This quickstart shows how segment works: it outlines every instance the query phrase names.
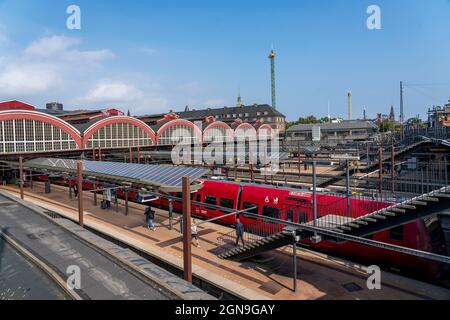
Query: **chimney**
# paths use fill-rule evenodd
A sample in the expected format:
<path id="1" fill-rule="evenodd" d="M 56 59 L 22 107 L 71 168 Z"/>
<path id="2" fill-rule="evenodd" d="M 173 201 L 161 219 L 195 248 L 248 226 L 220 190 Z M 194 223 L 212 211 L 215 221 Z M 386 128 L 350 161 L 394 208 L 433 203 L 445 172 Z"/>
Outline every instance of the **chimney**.
<path id="1" fill-rule="evenodd" d="M 348 120 L 352 120 L 352 93 L 350 90 L 348 93 Z"/>

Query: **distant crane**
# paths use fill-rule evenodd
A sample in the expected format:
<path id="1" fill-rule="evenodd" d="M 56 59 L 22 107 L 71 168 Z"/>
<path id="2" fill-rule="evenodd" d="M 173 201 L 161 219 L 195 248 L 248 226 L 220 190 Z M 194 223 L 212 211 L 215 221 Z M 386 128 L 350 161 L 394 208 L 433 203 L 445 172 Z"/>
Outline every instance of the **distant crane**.
<path id="1" fill-rule="evenodd" d="M 268 57 L 270 59 L 271 63 L 271 86 L 272 102 L 272 106 L 275 110 L 276 108 L 276 83 L 275 64 L 275 59 L 277 55 L 276 51 L 273 49 L 272 49 Z"/>

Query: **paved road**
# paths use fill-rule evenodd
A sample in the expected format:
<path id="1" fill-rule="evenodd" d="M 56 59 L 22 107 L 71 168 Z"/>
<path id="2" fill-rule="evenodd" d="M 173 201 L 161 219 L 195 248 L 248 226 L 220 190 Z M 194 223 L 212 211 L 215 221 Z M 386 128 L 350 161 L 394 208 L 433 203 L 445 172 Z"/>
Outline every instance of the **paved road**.
<path id="1" fill-rule="evenodd" d="M 68 277 L 66 273 L 68 267 L 74 265 L 79 267 L 81 271 L 81 290 L 76 291 L 83 299 L 149 299 L 156 300 L 175 299 L 150 281 L 145 281 L 139 276 L 115 261 L 111 257 L 81 241 L 70 233 L 48 219 L 25 207 L 0 195 L 0 227 L 5 233 L 23 246 L 48 265 L 64 279 Z M 43 299 L 48 298 L 42 295 Z"/>

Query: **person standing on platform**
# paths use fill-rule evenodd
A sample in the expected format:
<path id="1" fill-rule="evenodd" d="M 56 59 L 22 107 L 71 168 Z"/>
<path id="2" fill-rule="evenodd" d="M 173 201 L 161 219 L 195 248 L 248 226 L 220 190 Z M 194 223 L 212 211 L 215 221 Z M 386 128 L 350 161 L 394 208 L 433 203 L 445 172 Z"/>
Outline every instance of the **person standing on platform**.
<path id="1" fill-rule="evenodd" d="M 239 218 L 237 218 L 236 223 L 237 221 L 236 230 L 236 244 L 234 245 L 238 246 L 239 242 L 240 239 L 245 247 L 244 234 L 244 226 L 241 222 Z"/>
<path id="2" fill-rule="evenodd" d="M 171 197 L 169 197 L 168 202 L 168 206 L 169 222 L 169 229 L 172 230 L 173 228 L 173 201 Z"/>
<path id="3" fill-rule="evenodd" d="M 73 185 L 73 189 L 75 198 L 79 197 L 78 196 L 78 187 L 77 183 L 74 183 Z"/>
<path id="4" fill-rule="evenodd" d="M 181 214 L 179 219 L 180 229 L 180 234 L 182 238 L 183 235 L 183 224 L 184 216 L 182 215 Z"/>
<path id="5" fill-rule="evenodd" d="M 156 231 L 156 228 L 154 222 L 155 214 L 151 207 L 147 207 L 145 212 L 147 225 L 148 229 L 151 229 L 152 231 Z"/>
<path id="6" fill-rule="evenodd" d="M 195 241 L 195 245 L 197 248 L 201 248 L 200 247 L 198 236 L 198 230 L 196 218 L 192 220 L 191 231 L 192 235 L 191 236 Z"/>

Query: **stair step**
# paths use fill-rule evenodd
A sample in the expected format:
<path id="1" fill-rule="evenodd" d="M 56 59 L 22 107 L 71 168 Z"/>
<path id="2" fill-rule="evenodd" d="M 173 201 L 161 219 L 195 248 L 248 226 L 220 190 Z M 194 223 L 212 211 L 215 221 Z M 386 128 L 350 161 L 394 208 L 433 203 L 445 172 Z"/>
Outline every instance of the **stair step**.
<path id="1" fill-rule="evenodd" d="M 439 199 L 434 197 L 431 197 L 426 196 L 422 197 L 423 200 L 431 202 L 439 202 Z"/>
<path id="2" fill-rule="evenodd" d="M 353 229 L 347 226 L 342 225 L 337 228 L 339 228 L 343 230 L 349 231 L 353 231 L 351 230 Z"/>
<path id="3" fill-rule="evenodd" d="M 406 213 L 406 210 L 398 208 L 389 208 L 389 211 L 399 213 Z"/>
<path id="4" fill-rule="evenodd" d="M 378 221 L 376 219 L 369 217 L 364 217 L 363 219 L 366 221 L 375 223 Z"/>
<path id="5" fill-rule="evenodd" d="M 348 223 L 347 225 L 353 228 L 360 228 L 360 225 L 359 225 L 355 223 Z"/>
<path id="6" fill-rule="evenodd" d="M 353 222 L 360 225 L 364 225 L 365 226 L 369 225 L 369 223 L 365 221 L 361 220 L 356 220 Z"/>
<path id="7" fill-rule="evenodd" d="M 428 204 L 427 202 L 415 200 L 411 200 L 409 203 L 414 205 L 427 206 Z"/>
<path id="8" fill-rule="evenodd" d="M 417 208 L 415 206 L 406 204 L 403 204 L 399 207 L 412 210 L 416 210 Z"/>
<path id="9" fill-rule="evenodd" d="M 384 211 L 386 212 L 381 213 L 386 216 L 395 217 L 396 215 L 397 214 L 389 211 Z"/>
<path id="10" fill-rule="evenodd" d="M 373 214 L 372 217 L 376 219 L 385 220 L 386 218 L 387 217 L 379 214 Z"/>
<path id="11" fill-rule="evenodd" d="M 446 193 L 437 193 L 433 195 L 436 197 L 441 198 L 450 198 L 450 194 Z"/>

